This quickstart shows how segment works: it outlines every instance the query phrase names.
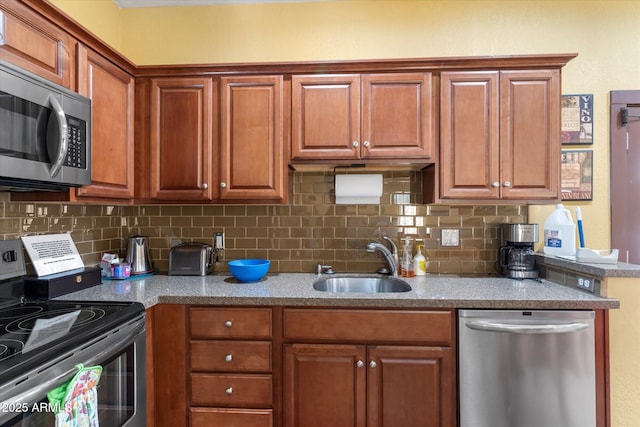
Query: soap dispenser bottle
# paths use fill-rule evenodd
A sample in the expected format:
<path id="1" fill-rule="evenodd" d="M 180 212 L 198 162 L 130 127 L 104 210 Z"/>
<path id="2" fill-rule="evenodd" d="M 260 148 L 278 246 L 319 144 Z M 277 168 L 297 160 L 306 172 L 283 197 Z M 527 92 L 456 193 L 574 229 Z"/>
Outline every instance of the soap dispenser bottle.
<path id="1" fill-rule="evenodd" d="M 413 262 L 413 257 L 411 240 L 409 237 L 405 237 L 404 241 L 402 258 L 401 267 L 401 277 L 414 277 Z"/>
<path id="2" fill-rule="evenodd" d="M 413 260 L 413 266 L 414 272 L 416 276 L 422 276 L 426 275 L 426 257 L 422 254 L 421 249 L 424 245 L 417 245 L 417 253 Z"/>

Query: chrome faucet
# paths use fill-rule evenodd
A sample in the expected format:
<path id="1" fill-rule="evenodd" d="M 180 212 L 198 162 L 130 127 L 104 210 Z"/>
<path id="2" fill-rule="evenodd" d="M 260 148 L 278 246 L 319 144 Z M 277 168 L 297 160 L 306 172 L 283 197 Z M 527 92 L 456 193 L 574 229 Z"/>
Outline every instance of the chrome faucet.
<path id="1" fill-rule="evenodd" d="M 373 252 L 377 251 L 381 252 L 384 256 L 389 265 L 390 271 L 391 276 L 396 277 L 398 276 L 398 265 L 397 252 L 395 259 L 393 253 L 385 246 L 379 243 L 375 242 L 371 242 L 366 245 L 367 252 Z"/>
<path id="2" fill-rule="evenodd" d="M 392 250 L 392 255 L 394 259 L 396 267 L 400 266 L 399 265 L 399 260 L 398 249 L 395 243 L 387 236 L 383 236 L 382 238 L 390 243 Z"/>

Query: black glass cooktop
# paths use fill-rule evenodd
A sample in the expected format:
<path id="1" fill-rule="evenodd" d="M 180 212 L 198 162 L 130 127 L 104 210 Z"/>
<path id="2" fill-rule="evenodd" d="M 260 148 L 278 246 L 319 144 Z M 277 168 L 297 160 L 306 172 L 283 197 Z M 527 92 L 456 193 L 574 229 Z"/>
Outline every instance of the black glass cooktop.
<path id="1" fill-rule="evenodd" d="M 127 302 L 83 302 L 61 301 L 39 301 L 0 306 L 0 383 L 19 372 L 34 368 L 61 354 L 82 345 L 88 341 L 140 315 L 144 310 L 143 304 Z"/>

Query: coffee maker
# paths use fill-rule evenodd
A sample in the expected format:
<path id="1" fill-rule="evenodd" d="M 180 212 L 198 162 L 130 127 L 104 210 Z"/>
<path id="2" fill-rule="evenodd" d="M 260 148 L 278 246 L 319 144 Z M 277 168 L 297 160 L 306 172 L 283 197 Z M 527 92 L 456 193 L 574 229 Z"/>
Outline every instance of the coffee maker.
<path id="1" fill-rule="evenodd" d="M 498 257 L 499 272 L 504 276 L 516 279 L 534 279 L 538 277 L 538 272 L 535 267 L 535 260 L 534 245 L 538 240 L 538 224 L 515 224 L 502 224 L 500 228 L 501 232 L 501 246 L 499 250 Z"/>

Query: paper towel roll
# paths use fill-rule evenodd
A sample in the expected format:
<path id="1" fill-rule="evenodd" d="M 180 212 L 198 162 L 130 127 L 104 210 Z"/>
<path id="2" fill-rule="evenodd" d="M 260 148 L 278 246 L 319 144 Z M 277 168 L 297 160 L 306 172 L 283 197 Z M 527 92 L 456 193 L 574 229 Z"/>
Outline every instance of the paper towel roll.
<path id="1" fill-rule="evenodd" d="M 383 178 L 382 174 L 343 174 L 335 176 L 335 188 L 336 204 L 379 204 L 383 189 Z"/>

